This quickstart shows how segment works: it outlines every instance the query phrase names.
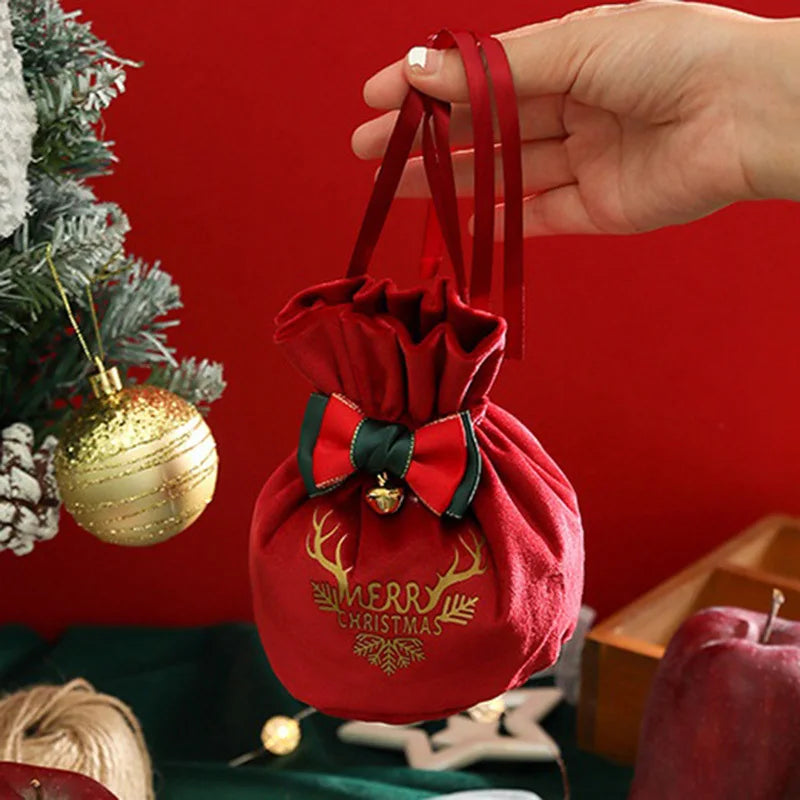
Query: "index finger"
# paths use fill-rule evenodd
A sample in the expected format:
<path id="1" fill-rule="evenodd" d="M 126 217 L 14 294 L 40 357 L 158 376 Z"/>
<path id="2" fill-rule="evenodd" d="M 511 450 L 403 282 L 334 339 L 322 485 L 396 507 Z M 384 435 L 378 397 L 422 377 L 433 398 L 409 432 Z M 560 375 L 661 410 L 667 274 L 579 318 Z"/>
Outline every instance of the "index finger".
<path id="1" fill-rule="evenodd" d="M 538 23 L 497 35 L 506 52 L 518 97 L 538 94 L 559 94 L 567 92 L 574 83 L 582 63 L 596 45 L 617 24 L 610 18 L 636 7 L 640 4 L 619 4 L 593 7 L 560 18 Z M 405 57 L 382 69 L 366 82 L 363 93 L 366 104 L 377 109 L 394 109 L 401 105 L 410 84 L 426 94 L 448 102 L 468 102 L 468 90 L 464 68 L 457 50 L 438 50 L 414 46 Z"/>

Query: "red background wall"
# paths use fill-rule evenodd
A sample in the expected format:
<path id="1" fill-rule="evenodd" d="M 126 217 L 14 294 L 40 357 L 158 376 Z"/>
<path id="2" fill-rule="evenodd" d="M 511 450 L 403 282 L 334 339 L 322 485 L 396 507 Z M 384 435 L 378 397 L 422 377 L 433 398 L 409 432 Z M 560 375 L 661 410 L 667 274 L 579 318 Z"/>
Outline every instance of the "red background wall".
<path id="1" fill-rule="evenodd" d="M 224 360 L 229 388 L 210 416 L 222 460 L 216 500 L 192 529 L 158 548 L 135 550 L 102 545 L 64 518 L 60 535 L 25 558 L 0 553 L 0 621 L 23 621 L 51 633 L 72 622 L 189 624 L 250 617 L 246 555 L 250 509 L 262 482 L 295 442 L 308 388 L 271 346 L 272 318 L 287 297 L 305 285 L 342 273 L 363 210 L 374 167 L 357 161 L 348 148 L 352 129 L 370 115 L 360 99 L 363 79 L 444 24 L 496 31 L 573 10 L 575 2 L 439 0 L 418 4 L 350 0 L 341 3 L 184 0 L 72 0 L 121 54 L 146 62 L 129 76 L 128 92 L 107 113 L 107 131 L 121 160 L 115 175 L 96 184 L 101 197 L 119 202 L 132 219 L 131 250 L 151 260 L 160 259 L 181 285 L 186 306 L 173 339 L 182 352 Z M 798 401 L 800 394 L 798 205 L 771 202 L 734 207 L 696 224 L 631 238 L 558 237 L 528 243 L 528 355 L 523 363 L 507 363 L 493 395 L 534 430 L 572 479 L 582 500 L 587 542 L 587 601 L 605 615 L 769 511 L 800 511 Z M 424 207 L 408 201 L 397 208 L 376 271 L 404 275 L 417 256 Z M 798 14 L 799 4 L 750 0 L 738 7 L 766 14 Z"/>

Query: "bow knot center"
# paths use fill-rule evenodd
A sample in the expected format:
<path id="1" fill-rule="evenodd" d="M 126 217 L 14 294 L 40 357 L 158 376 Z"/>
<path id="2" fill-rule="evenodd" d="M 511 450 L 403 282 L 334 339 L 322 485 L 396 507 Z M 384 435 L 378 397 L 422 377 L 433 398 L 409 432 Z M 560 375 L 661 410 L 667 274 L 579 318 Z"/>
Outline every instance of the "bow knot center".
<path id="1" fill-rule="evenodd" d="M 354 468 L 375 474 L 386 471 L 399 478 L 404 478 L 408 469 L 413 451 L 413 435 L 409 429 L 402 425 L 394 423 L 384 423 L 373 419 L 365 418 L 360 423 L 353 439 L 351 451 L 351 458 Z"/>

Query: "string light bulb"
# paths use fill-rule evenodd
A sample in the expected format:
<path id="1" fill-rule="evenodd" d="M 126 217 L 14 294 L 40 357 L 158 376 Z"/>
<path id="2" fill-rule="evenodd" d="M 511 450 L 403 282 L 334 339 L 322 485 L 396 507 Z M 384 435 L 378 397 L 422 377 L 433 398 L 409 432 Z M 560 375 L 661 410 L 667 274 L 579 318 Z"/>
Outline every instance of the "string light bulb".
<path id="1" fill-rule="evenodd" d="M 292 717 L 277 715 L 270 718 L 263 725 L 260 736 L 263 748 L 242 755 L 230 761 L 229 766 L 236 767 L 254 760 L 266 753 L 278 756 L 285 756 L 295 751 L 299 745 L 302 738 L 300 722 L 307 717 L 317 712 L 314 707 L 306 707 Z"/>

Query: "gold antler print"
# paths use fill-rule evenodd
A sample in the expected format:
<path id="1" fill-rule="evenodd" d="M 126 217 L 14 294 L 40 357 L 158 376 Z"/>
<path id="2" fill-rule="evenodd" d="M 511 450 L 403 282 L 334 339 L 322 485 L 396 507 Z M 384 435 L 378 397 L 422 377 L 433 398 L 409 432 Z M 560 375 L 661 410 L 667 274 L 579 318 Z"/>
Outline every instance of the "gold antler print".
<path id="1" fill-rule="evenodd" d="M 457 539 L 464 547 L 471 558 L 471 563 L 466 569 L 458 571 L 460 552 L 456 544 L 453 561 L 444 575 L 437 573 L 438 581 L 434 587 L 425 587 L 429 597 L 427 605 L 419 613 L 427 614 L 438 606 L 443 593 L 452 585 L 465 581 L 474 576 L 482 574 L 486 571 L 486 565 L 482 564 L 483 548 L 486 541 L 470 529 L 472 545 L 468 543 L 464 536 L 460 534 Z"/>
<path id="2" fill-rule="evenodd" d="M 344 568 L 341 554 L 342 546 L 348 535 L 343 535 L 337 542 L 334 554 L 334 562 L 325 556 L 322 548 L 327 541 L 336 534 L 340 527 L 338 523 L 328 532 L 324 534 L 324 526 L 333 512 L 330 510 L 318 518 L 318 509 L 315 508 L 312 516 L 313 536 L 313 546 L 311 532 L 306 539 L 306 548 L 308 555 L 336 578 L 340 600 L 346 597 L 348 593 L 348 573 L 352 570 L 352 566 Z"/>

